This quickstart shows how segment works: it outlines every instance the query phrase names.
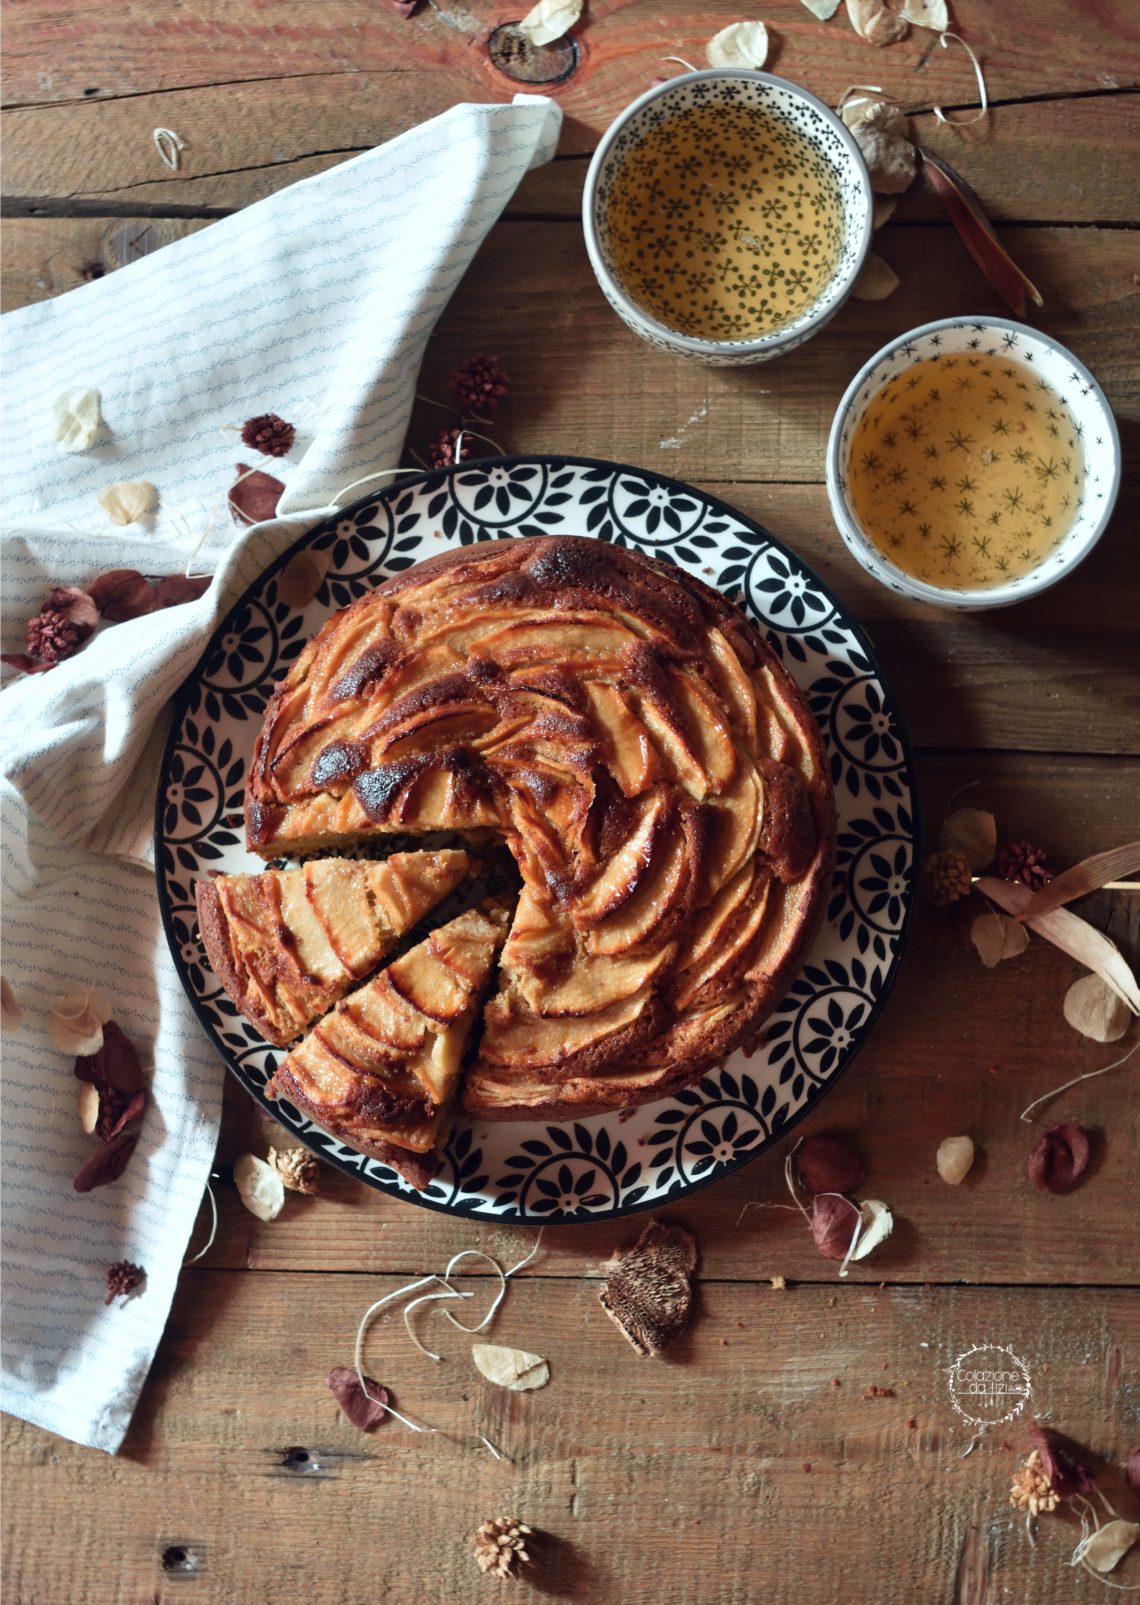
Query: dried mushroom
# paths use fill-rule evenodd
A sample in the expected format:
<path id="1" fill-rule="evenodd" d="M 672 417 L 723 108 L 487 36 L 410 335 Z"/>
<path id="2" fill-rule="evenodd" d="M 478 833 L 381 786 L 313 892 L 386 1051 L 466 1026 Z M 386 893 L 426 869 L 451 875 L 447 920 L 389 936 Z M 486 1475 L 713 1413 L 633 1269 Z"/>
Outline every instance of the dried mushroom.
<path id="1" fill-rule="evenodd" d="M 619 1252 L 602 1266 L 608 1278 L 599 1296 L 603 1308 L 638 1352 L 646 1357 L 656 1356 L 682 1331 L 689 1317 L 693 1298 L 691 1279 L 698 1258 L 695 1240 L 682 1228 L 649 1221 L 633 1248 Z"/>
<path id="2" fill-rule="evenodd" d="M 867 164 L 873 190 L 885 194 L 899 194 L 906 190 L 914 180 L 917 170 L 916 150 L 909 138 L 907 116 L 900 108 L 882 100 L 855 99 L 841 109 L 841 116 L 859 146 Z"/>

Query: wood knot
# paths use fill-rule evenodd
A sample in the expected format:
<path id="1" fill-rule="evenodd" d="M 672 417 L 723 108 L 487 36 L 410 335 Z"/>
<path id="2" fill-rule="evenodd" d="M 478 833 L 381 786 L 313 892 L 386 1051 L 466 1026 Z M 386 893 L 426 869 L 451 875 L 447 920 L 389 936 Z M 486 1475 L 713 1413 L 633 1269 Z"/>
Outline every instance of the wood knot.
<path id="1" fill-rule="evenodd" d="M 575 40 L 567 37 L 546 46 L 534 46 L 519 30 L 517 20 L 497 26 L 489 36 L 487 47 L 490 60 L 497 69 L 513 81 L 532 85 L 561 83 L 572 75 L 579 63 L 579 48 Z"/>

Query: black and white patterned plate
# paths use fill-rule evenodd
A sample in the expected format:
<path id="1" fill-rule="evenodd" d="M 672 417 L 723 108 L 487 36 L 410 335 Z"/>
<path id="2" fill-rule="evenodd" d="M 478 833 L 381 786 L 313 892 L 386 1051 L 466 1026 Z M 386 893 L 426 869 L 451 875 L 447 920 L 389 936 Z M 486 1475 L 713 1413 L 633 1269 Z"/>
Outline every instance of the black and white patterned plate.
<path id="1" fill-rule="evenodd" d="M 768 1147 L 815 1104 L 853 1058 L 890 990 L 912 908 L 917 845 L 911 756 L 898 710 L 860 630 L 802 560 L 763 529 L 707 494 L 646 471 L 581 458 L 494 458 L 405 480 L 317 525 L 264 573 L 223 621 L 179 697 L 160 777 L 156 816 L 157 885 L 168 940 L 186 991 L 222 1059 L 254 1098 L 323 1160 L 394 1196 L 464 1216 L 540 1222 L 612 1217 L 657 1205 L 727 1174 Z M 263 1092 L 278 1055 L 237 1012 L 211 972 L 195 927 L 194 882 L 212 870 L 245 871 L 262 867 L 243 847 L 242 813 L 246 767 L 271 689 L 328 615 L 392 574 L 442 550 L 478 541 L 559 533 L 589 535 L 669 561 L 740 600 L 810 699 L 830 756 L 838 810 L 838 857 L 825 924 L 798 978 L 766 1025 L 766 1043 L 749 1057 L 740 1052 L 693 1088 L 639 1109 L 562 1124 L 458 1122 L 438 1175 L 424 1194 Z M 312 604 L 300 611 L 278 599 L 276 580 L 288 557 L 303 544 L 329 554 L 327 577 Z"/>

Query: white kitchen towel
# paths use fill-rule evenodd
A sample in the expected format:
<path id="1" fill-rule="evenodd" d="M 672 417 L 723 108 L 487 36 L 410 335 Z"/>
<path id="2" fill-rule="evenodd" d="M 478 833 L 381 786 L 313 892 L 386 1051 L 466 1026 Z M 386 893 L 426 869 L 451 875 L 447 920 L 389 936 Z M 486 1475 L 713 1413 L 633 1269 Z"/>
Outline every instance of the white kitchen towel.
<path id="1" fill-rule="evenodd" d="M 213 1156 L 220 1114 L 222 1070 L 199 1029 L 164 944 L 150 866 L 150 833 L 164 710 L 203 649 L 214 621 L 275 555 L 356 479 L 398 464 L 424 346 L 438 315 L 525 171 L 553 155 L 561 113 L 541 96 L 518 96 L 512 105 L 466 105 L 100 280 L 3 319 L 6 494 L 3 649 L 22 652 L 24 628 L 53 585 L 79 584 L 120 565 L 154 575 L 182 571 L 205 531 L 192 571 L 215 574 L 201 600 L 103 629 L 75 656 L 41 675 L 7 675 L 0 703 L 4 973 L 25 1018 L 4 1037 L 1 1108 L 3 1127 L 3 1408 L 62 1435 L 113 1452 L 119 1447 L 161 1335 Z M 45 1030 L 53 998 L 94 985 L 154 1072 L 140 1143 L 121 1181 L 81 1196 L 70 1185 L 93 1144 L 79 1129 L 72 1061 L 52 1047 Z M 234 528 L 226 504 L 237 461 L 256 462 L 286 482 L 276 519 L 246 532 Z M 72 385 L 98 389 L 107 430 L 88 452 L 68 455 L 56 442 L 52 402 Z M 152 529 L 115 527 L 99 507 L 95 493 L 118 479 L 151 480 L 162 498 Z M 244 449 L 234 426 L 269 411 L 296 425 L 299 440 L 284 465 Z M 104 1268 L 123 1258 L 146 1268 L 144 1290 L 106 1308 Z"/>

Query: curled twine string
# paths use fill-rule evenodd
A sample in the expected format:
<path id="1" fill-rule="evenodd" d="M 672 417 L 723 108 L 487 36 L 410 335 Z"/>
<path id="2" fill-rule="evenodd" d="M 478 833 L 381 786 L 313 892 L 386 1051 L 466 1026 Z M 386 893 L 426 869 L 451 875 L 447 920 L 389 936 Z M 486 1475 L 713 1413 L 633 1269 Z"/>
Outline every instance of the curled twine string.
<path id="1" fill-rule="evenodd" d="M 1075 1494 L 1070 1497 L 1074 1507 L 1084 1507 L 1076 1510 L 1080 1520 L 1082 1537 L 1074 1549 L 1070 1559 L 1070 1567 L 1080 1567 L 1104 1586 L 1120 1591 L 1131 1592 L 1140 1592 L 1140 1585 L 1115 1582 L 1106 1577 L 1087 1561 L 1087 1551 L 1101 1529 L 1100 1517 L 1095 1508 L 1083 1495 Z M 1115 1520 L 1119 1520 L 1118 1514 L 1101 1490 L 1094 1485 L 1094 1490 L 1108 1514 Z"/>
<path id="2" fill-rule="evenodd" d="M 1117 1069 L 1129 1060 L 1140 1046 L 1139 1040 L 1123 1056 L 1107 1066 L 1083 1074 L 1048 1092 L 1032 1102 L 1019 1116 L 1021 1122 L 1032 1123 L 1030 1116 L 1040 1106 L 1080 1083 L 1100 1076 Z"/>
<path id="3" fill-rule="evenodd" d="M 216 1198 L 208 1178 L 205 1185 L 205 1189 L 211 1206 L 211 1224 L 208 1238 L 204 1245 L 197 1253 L 183 1261 L 183 1268 L 192 1264 L 203 1258 L 215 1242 L 218 1228 L 218 1212 Z M 211 1176 L 216 1179 L 218 1172 L 212 1172 Z"/>
<path id="4" fill-rule="evenodd" d="M 956 33 L 947 31 L 939 36 L 939 44 L 941 48 L 948 49 L 950 40 L 960 44 L 965 51 L 974 69 L 980 95 L 980 107 L 973 115 L 962 118 L 950 118 L 940 106 L 932 106 L 933 114 L 938 121 L 948 126 L 955 127 L 969 126 L 983 120 L 988 114 L 988 100 L 987 89 L 980 61 L 966 40 Z"/>
<path id="5" fill-rule="evenodd" d="M 154 128 L 152 135 L 153 142 L 164 165 L 173 171 L 179 171 L 181 164 L 181 153 L 186 144 L 175 131 L 164 127 Z"/>
<path id="6" fill-rule="evenodd" d="M 496 1314 L 506 1293 L 508 1280 L 533 1261 L 539 1250 L 543 1234 L 541 1227 L 528 1255 L 505 1272 L 492 1257 L 478 1250 L 462 1250 L 451 1258 L 442 1276 L 432 1273 L 386 1295 L 368 1308 L 358 1325 L 354 1348 L 354 1368 L 364 1396 L 384 1409 L 411 1430 L 420 1433 L 449 1435 L 441 1429 L 414 1420 L 369 1392 L 363 1370 L 363 1351 L 367 1332 L 373 1320 L 387 1306 L 435 1283 L 442 1291 L 424 1294 L 407 1305 L 403 1312 L 405 1328 L 414 1345 L 429 1359 L 439 1363 L 443 1357 L 424 1347 L 414 1332 L 410 1320 L 413 1310 L 426 1303 L 450 1299 L 468 1299 L 475 1296 L 474 1291 L 453 1288 L 450 1279 L 459 1263 L 469 1257 L 479 1258 L 490 1264 L 500 1279 L 499 1288 L 482 1320 L 473 1326 L 460 1322 L 448 1311 L 444 1312 L 454 1327 L 472 1333 L 484 1330 Z M 484 1434 L 478 1432 L 477 1436 L 497 1460 L 507 1459 Z"/>

